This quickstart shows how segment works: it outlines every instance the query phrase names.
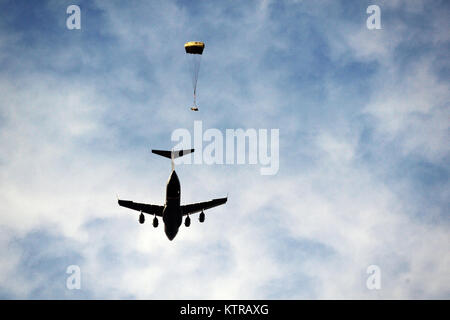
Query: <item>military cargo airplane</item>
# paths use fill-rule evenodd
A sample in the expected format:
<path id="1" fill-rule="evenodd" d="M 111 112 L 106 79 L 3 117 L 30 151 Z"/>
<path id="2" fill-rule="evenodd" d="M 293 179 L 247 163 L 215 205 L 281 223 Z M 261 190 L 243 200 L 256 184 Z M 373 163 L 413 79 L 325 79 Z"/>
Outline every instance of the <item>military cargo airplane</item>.
<path id="1" fill-rule="evenodd" d="M 157 150 L 152 150 L 152 153 L 168 158 L 172 159 L 172 170 L 166 186 L 166 200 L 163 206 L 135 202 L 128 200 L 118 200 L 118 205 L 135 210 L 140 211 L 139 221 L 142 225 L 145 221 L 144 213 L 149 214 L 154 216 L 153 221 L 153 227 L 158 227 L 158 217 L 162 217 L 165 233 L 169 240 L 173 240 L 177 234 L 182 221 L 182 217 L 186 215 L 185 222 L 185 226 L 189 227 L 191 222 L 189 215 L 200 212 L 199 220 L 202 224 L 205 219 L 204 209 L 205 210 L 227 203 L 227 197 L 223 198 L 214 199 L 210 201 L 184 205 L 180 205 L 180 200 L 181 192 L 179 180 L 174 168 L 174 159 L 190 153 L 194 152 L 194 149 L 173 151 Z"/>

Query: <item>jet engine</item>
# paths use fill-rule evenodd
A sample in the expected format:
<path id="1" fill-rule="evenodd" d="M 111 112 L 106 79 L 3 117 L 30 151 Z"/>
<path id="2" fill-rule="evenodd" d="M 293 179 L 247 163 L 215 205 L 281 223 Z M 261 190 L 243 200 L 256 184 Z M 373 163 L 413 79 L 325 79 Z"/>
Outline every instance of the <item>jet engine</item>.
<path id="1" fill-rule="evenodd" d="M 157 228 L 158 226 L 158 219 L 155 217 L 154 216 L 153 222 L 154 223 L 152 223 L 154 228 Z"/>
<path id="2" fill-rule="evenodd" d="M 141 213 L 139 216 L 139 223 L 142 224 L 145 222 L 145 218 L 142 212 Z"/>
<path id="3" fill-rule="evenodd" d="M 199 216 L 199 222 L 203 223 L 205 220 L 205 215 L 203 211 L 202 211 Z"/>
<path id="4" fill-rule="evenodd" d="M 190 226 L 191 222 L 191 220 L 189 216 L 188 215 L 185 219 L 185 226 L 188 227 Z"/>

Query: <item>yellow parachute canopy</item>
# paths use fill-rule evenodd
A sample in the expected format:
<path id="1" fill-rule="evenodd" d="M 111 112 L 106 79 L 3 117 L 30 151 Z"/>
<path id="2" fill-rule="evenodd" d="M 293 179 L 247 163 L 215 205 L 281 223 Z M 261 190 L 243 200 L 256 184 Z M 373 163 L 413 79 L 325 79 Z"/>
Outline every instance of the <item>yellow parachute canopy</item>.
<path id="1" fill-rule="evenodd" d="M 191 42 L 188 42 L 184 45 L 186 53 L 191 54 L 200 54 L 200 56 L 203 52 L 205 45 L 203 42 L 193 41 L 189 41 Z"/>

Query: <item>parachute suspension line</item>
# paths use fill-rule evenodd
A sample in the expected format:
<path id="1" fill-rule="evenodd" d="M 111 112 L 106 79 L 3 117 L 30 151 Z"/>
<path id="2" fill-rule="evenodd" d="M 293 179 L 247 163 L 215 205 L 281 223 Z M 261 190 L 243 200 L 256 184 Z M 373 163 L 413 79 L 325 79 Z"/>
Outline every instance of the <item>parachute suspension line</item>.
<path id="1" fill-rule="evenodd" d="M 196 54 L 191 57 L 193 61 L 192 62 L 192 82 L 194 97 L 194 106 L 196 106 L 196 90 L 198 81 L 198 77 L 200 68 L 201 60 L 201 55 L 197 54 Z"/>
<path id="2" fill-rule="evenodd" d="M 194 99 L 194 106 L 196 107 L 197 106 L 196 103 L 196 88 L 194 88 L 194 97 L 193 95 Z"/>

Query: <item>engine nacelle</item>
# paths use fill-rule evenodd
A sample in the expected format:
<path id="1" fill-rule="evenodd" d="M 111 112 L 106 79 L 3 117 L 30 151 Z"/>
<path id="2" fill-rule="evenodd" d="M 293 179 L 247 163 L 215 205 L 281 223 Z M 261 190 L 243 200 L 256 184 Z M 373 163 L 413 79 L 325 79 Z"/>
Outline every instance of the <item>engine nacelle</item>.
<path id="1" fill-rule="evenodd" d="M 185 226 L 188 227 L 190 226 L 191 222 L 191 220 L 189 216 L 188 215 L 185 219 Z"/>
<path id="2" fill-rule="evenodd" d="M 153 222 L 154 223 L 152 223 L 154 228 L 157 228 L 159 223 L 157 218 L 155 217 L 154 216 Z"/>
<path id="3" fill-rule="evenodd" d="M 203 223 L 205 220 L 205 215 L 203 211 L 202 211 L 199 216 L 199 222 Z"/>
<path id="4" fill-rule="evenodd" d="M 145 218 L 142 212 L 139 216 L 139 223 L 142 224 L 145 222 Z"/>

